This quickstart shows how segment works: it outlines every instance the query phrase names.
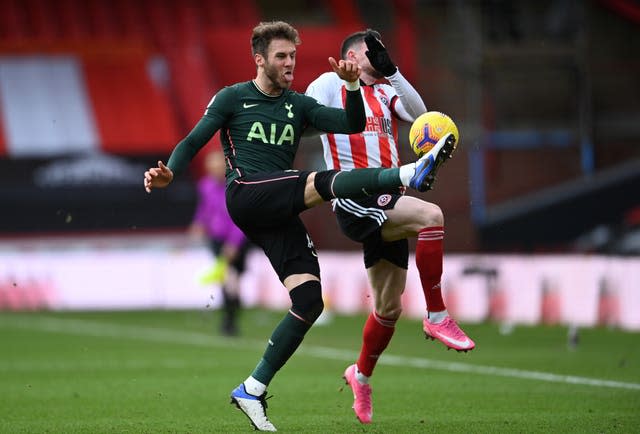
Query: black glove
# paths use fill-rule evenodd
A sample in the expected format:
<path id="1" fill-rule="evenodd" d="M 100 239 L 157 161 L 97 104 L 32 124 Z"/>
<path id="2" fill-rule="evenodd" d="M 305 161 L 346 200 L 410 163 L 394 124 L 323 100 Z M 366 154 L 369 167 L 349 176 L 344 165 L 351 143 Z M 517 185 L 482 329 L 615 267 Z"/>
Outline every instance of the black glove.
<path id="1" fill-rule="evenodd" d="M 368 31 L 365 36 L 364 40 L 368 50 L 365 53 L 374 69 L 381 73 L 386 77 L 393 75 L 397 71 L 397 67 L 392 61 L 385 47 L 379 39 L 374 34 L 374 32 Z"/>

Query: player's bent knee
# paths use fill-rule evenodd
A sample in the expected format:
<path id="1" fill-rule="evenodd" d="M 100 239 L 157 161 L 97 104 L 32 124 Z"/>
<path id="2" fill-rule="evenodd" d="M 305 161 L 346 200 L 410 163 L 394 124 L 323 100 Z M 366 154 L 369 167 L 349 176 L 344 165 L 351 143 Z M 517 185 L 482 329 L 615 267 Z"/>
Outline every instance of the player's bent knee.
<path id="1" fill-rule="evenodd" d="M 436 226 L 444 226 L 444 217 L 442 209 L 438 205 L 429 202 L 425 202 L 422 207 L 421 211 L 419 215 L 421 219 L 421 224 L 423 227 Z"/>
<path id="2" fill-rule="evenodd" d="M 401 306 L 387 306 L 389 307 L 382 306 L 384 307 L 377 308 L 376 311 L 378 315 L 386 319 L 392 320 L 396 320 L 400 317 L 403 310 Z"/>
<path id="3" fill-rule="evenodd" d="M 378 314 L 380 316 L 387 319 L 398 319 L 403 311 L 402 307 L 401 296 L 402 292 L 396 297 L 386 297 L 382 296 L 376 297 L 375 302 L 375 310 Z"/>
<path id="4" fill-rule="evenodd" d="M 435 221 L 435 225 L 438 226 L 443 226 L 444 224 L 444 215 L 442 210 L 439 206 L 435 205 L 434 207 L 433 218 Z"/>
<path id="5" fill-rule="evenodd" d="M 316 280 L 309 280 L 292 289 L 289 293 L 292 303 L 291 312 L 300 317 L 305 321 L 311 324 L 315 322 L 322 312 L 324 308 L 321 286 L 320 282 Z"/>

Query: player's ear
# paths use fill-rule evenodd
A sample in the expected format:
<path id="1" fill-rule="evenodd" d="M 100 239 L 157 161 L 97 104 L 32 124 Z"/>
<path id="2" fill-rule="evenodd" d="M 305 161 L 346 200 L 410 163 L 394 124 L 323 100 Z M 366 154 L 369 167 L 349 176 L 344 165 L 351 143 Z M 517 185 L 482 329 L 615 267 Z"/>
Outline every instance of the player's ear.
<path id="1" fill-rule="evenodd" d="M 254 60 L 257 66 L 260 67 L 264 65 L 264 62 L 265 60 L 261 53 L 256 53 L 254 56 Z"/>

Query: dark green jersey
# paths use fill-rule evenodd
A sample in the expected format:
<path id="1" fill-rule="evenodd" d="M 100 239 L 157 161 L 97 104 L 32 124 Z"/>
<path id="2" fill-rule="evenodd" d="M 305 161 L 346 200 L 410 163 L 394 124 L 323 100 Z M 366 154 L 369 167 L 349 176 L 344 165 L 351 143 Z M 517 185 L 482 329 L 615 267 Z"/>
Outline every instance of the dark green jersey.
<path id="1" fill-rule="evenodd" d="M 280 96 L 271 96 L 262 92 L 252 80 L 223 88 L 212 98 L 202 118 L 190 133 L 175 148 L 168 162 L 168 166 L 176 174 L 184 171 L 195 154 L 209 141 L 216 131 L 220 130 L 224 152 L 228 159 L 227 180 L 229 182 L 245 174 L 291 169 L 300 140 L 305 128 L 311 126 L 318 130 L 328 132 L 350 134 L 362 131 L 365 125 L 365 112 L 360 90 L 347 92 L 345 110 L 323 106 L 313 98 L 287 89 Z"/>

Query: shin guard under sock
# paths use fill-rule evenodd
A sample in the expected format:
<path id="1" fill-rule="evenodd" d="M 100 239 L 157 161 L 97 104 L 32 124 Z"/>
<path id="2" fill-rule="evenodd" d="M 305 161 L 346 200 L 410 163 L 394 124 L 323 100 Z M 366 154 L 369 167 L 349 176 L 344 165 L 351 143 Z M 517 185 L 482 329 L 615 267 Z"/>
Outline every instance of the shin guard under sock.
<path id="1" fill-rule="evenodd" d="M 363 330 L 363 341 L 357 365 L 360 372 L 368 377 L 371 376 L 376 365 L 379 357 L 388 345 L 394 333 L 396 320 L 386 319 L 377 315 L 375 311 L 369 315 Z"/>
<path id="2" fill-rule="evenodd" d="M 443 268 L 443 243 L 444 231 L 442 226 L 434 226 L 423 229 L 419 232 L 415 256 L 416 264 L 420 277 L 428 311 L 438 312 L 446 309 L 441 291 L 441 279 Z"/>

